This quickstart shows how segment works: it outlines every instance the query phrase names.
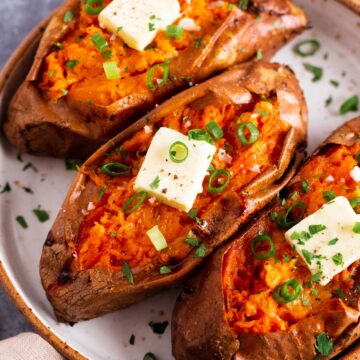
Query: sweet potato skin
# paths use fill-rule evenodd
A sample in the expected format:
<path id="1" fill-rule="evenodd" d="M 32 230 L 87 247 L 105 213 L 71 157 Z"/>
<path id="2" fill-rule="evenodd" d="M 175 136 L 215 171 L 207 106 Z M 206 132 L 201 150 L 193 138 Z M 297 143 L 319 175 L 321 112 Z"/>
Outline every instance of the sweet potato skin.
<path id="1" fill-rule="evenodd" d="M 241 193 L 230 192 L 217 200 L 205 214 L 206 227 L 197 226 L 193 229 L 201 242 L 206 242 L 207 256 L 224 242 L 258 210 L 264 207 L 289 180 L 294 174 L 296 168 L 303 157 L 302 152 L 306 137 L 307 119 L 306 105 L 298 83 L 293 73 L 287 68 L 280 65 L 261 62 L 240 65 L 192 89 L 187 90 L 164 103 L 99 149 L 83 166 L 90 166 L 102 156 L 121 144 L 126 139 L 145 126 L 149 117 L 154 124 L 180 106 L 210 101 L 224 103 L 240 103 L 247 102 L 251 94 L 276 94 L 280 105 L 280 115 L 282 120 L 288 122 L 291 126 L 286 138 L 278 164 L 268 171 L 260 175 L 245 187 Z M 188 256 L 176 270 L 165 276 L 151 270 L 151 266 L 147 269 L 133 269 L 135 285 L 129 284 L 121 272 L 110 272 L 104 269 L 94 269 L 78 271 L 69 246 L 78 233 L 80 224 L 84 216 L 82 210 L 86 210 L 90 201 L 96 196 L 96 188 L 88 176 L 80 172 L 77 176 L 66 198 L 44 245 L 40 265 L 40 271 L 42 282 L 59 321 L 72 322 L 93 318 L 107 312 L 119 309 L 140 301 L 163 289 L 177 284 L 191 273 L 201 262 L 193 256 Z"/>
<path id="2" fill-rule="evenodd" d="M 222 273 L 224 257 L 231 246 L 235 245 L 240 248 L 257 235 L 259 231 L 266 228 L 266 224 L 270 222 L 269 215 L 272 209 L 271 205 L 231 242 L 222 247 L 210 260 L 201 271 L 192 278 L 179 298 L 174 310 L 172 322 L 172 334 L 173 354 L 177 360 L 208 359 L 234 359 L 238 360 L 253 359 L 314 359 L 317 355 L 315 351 L 315 335 L 326 330 L 332 338 L 336 339 L 331 357 L 334 357 L 360 337 L 360 312 L 345 305 L 340 309 L 307 318 L 290 327 L 288 332 L 274 332 L 266 335 L 246 334 L 236 335 L 230 327 L 224 317 L 225 302 L 223 292 Z M 345 124 L 333 133 L 315 152 L 309 159 L 309 161 L 326 148 L 335 144 L 352 145 L 358 140 L 355 135 L 360 133 L 360 117 Z M 301 181 L 296 175 L 289 184 Z M 356 285 L 360 283 L 360 278 L 355 280 Z"/>
<path id="3" fill-rule="evenodd" d="M 37 85 L 40 77 L 43 63 L 53 44 L 62 40 L 66 34 L 72 31 L 73 23 L 64 24 L 63 14 L 69 9 L 78 15 L 80 0 L 68 0 L 54 15 L 45 32 L 36 55 L 33 65 L 28 76 L 15 95 L 8 108 L 8 115 L 3 127 L 5 133 L 10 142 L 22 152 L 59 157 L 84 157 L 90 155 L 96 149 L 150 109 L 155 105 L 188 86 L 182 78 L 187 75 L 196 83 L 202 81 L 232 65 L 250 60 L 260 49 L 264 58 L 269 57 L 295 34 L 301 32 L 307 25 L 307 20 L 303 12 L 288 0 L 254 0 L 250 2 L 249 12 L 245 13 L 237 9 L 232 10 L 223 25 L 214 34 L 208 45 L 199 49 L 188 48 L 170 63 L 170 81 L 153 95 L 151 92 L 135 93 L 108 106 L 101 106 L 73 101 L 68 97 L 63 98 L 56 103 L 49 102 Z M 280 23 L 279 28 L 273 28 L 276 21 Z M 261 22 L 255 19 L 261 14 Z M 246 48 L 248 52 L 239 51 Z"/>

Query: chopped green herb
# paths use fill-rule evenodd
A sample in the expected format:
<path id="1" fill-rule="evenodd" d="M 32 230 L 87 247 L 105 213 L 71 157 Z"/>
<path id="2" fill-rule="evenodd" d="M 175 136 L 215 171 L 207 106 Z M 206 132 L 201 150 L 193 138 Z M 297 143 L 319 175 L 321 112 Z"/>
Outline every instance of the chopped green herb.
<path id="1" fill-rule="evenodd" d="M 123 273 L 126 277 L 128 281 L 130 284 L 134 284 L 134 280 L 132 272 L 130 267 L 126 261 L 124 261 L 122 265 L 122 269 Z"/>
<path id="2" fill-rule="evenodd" d="M 24 217 L 20 215 L 16 217 L 16 220 L 23 229 L 29 228 L 28 227 L 28 225 Z"/>
<path id="3" fill-rule="evenodd" d="M 329 245 L 335 245 L 338 241 L 340 239 L 337 238 L 333 238 L 335 239 L 330 240 L 328 244 Z"/>
<path id="4" fill-rule="evenodd" d="M 304 179 L 303 181 L 302 179 L 301 188 L 301 189 L 303 193 L 307 193 L 309 190 L 309 186 L 308 182 Z"/>
<path id="5" fill-rule="evenodd" d="M 353 227 L 352 231 L 355 233 L 360 234 L 360 222 L 356 222 Z"/>
<path id="6" fill-rule="evenodd" d="M 63 20 L 66 24 L 67 23 L 71 22 L 74 18 L 74 14 L 71 10 L 67 10 L 64 15 Z"/>
<path id="7" fill-rule="evenodd" d="M 328 333 L 327 332 L 323 332 L 316 337 L 316 344 L 315 346 L 318 352 L 323 356 L 329 356 L 330 354 L 333 350 L 333 342 Z"/>
<path id="8" fill-rule="evenodd" d="M 202 243 L 202 244 L 199 245 L 195 252 L 195 255 L 194 253 L 195 258 L 201 258 L 205 256 L 206 252 L 206 245 Z"/>
<path id="9" fill-rule="evenodd" d="M 238 5 L 240 9 L 244 11 L 248 9 L 248 0 L 239 0 L 239 5 Z"/>
<path id="10" fill-rule="evenodd" d="M 345 101 L 341 106 L 339 110 L 340 115 L 344 115 L 351 111 L 354 112 L 358 111 L 359 99 L 359 98 L 356 94 Z"/>
<path id="11" fill-rule="evenodd" d="M 336 253 L 332 258 L 333 262 L 338 266 L 342 266 L 344 265 L 343 256 L 341 253 Z"/>
<path id="12" fill-rule="evenodd" d="M 40 207 L 36 209 L 33 209 L 33 212 L 38 219 L 40 223 L 47 222 L 45 221 L 49 220 L 49 215 L 47 211 L 40 209 Z"/>
<path id="13" fill-rule="evenodd" d="M 160 179 L 159 176 L 155 176 L 157 177 L 154 179 L 150 185 L 150 188 L 153 189 L 153 190 L 158 188 L 160 183 Z"/>
<path id="14" fill-rule="evenodd" d="M 195 49 L 199 49 L 201 47 L 202 43 L 202 39 L 200 38 L 199 38 L 195 40 L 195 46 L 194 44 L 195 48 Z"/>
<path id="15" fill-rule="evenodd" d="M 350 201 L 350 205 L 353 206 L 351 207 L 355 209 L 355 208 L 360 205 L 360 197 L 354 197 L 356 198 L 352 198 Z"/>
<path id="16" fill-rule="evenodd" d="M 330 80 L 330 85 L 331 83 L 334 87 L 338 87 L 339 86 L 339 82 L 335 80 Z"/>
<path id="17" fill-rule="evenodd" d="M 276 221 L 279 217 L 279 213 L 277 212 L 272 212 L 271 211 L 270 216 L 271 221 Z"/>
<path id="18" fill-rule="evenodd" d="M 66 170 L 71 171 L 76 171 L 83 163 L 83 161 L 79 159 L 66 159 L 65 162 L 65 166 Z"/>
<path id="19" fill-rule="evenodd" d="M 303 248 L 302 253 L 307 263 L 311 265 L 312 264 L 312 260 L 316 257 L 316 255 L 305 249 L 304 250 Z"/>
<path id="20" fill-rule="evenodd" d="M 11 191 L 11 187 L 9 183 L 7 181 L 0 192 L 0 194 L 2 193 L 9 192 Z"/>
<path id="21" fill-rule="evenodd" d="M 38 172 L 38 169 L 30 162 L 28 162 L 23 168 L 22 170 L 25 171 L 28 169 L 32 169 L 34 172 Z"/>
<path id="22" fill-rule="evenodd" d="M 274 21 L 273 25 L 275 29 L 278 29 L 280 26 L 280 22 L 281 21 L 278 20 Z"/>
<path id="23" fill-rule="evenodd" d="M 149 28 L 149 32 L 151 32 L 155 30 L 156 28 L 154 23 L 150 23 L 148 24 Z"/>
<path id="24" fill-rule="evenodd" d="M 112 56 L 112 52 L 111 50 L 107 50 L 102 52 L 102 57 L 106 60 L 110 60 Z"/>
<path id="25" fill-rule="evenodd" d="M 309 63 L 305 63 L 303 64 L 306 70 L 310 72 L 314 75 L 312 79 L 313 82 L 319 81 L 322 78 L 323 74 L 323 69 L 319 67 L 313 65 Z"/>
<path id="26" fill-rule="evenodd" d="M 23 186 L 22 189 L 27 193 L 34 194 L 34 193 L 31 188 Z"/>
<path id="27" fill-rule="evenodd" d="M 260 60 L 263 58 L 263 55 L 261 50 L 258 50 L 256 56 L 257 59 Z"/>
<path id="28" fill-rule="evenodd" d="M 326 229 L 326 226 L 319 224 L 315 224 L 317 225 L 310 225 L 309 227 L 309 231 L 311 235 L 313 235 L 322 231 Z"/>
<path id="29" fill-rule="evenodd" d="M 327 108 L 330 104 L 331 104 L 333 100 L 332 96 L 330 96 L 326 99 L 325 104 Z"/>
<path id="30" fill-rule="evenodd" d="M 68 60 L 65 65 L 69 70 L 73 70 L 75 67 L 76 66 L 80 63 L 78 60 Z"/>
<path id="31" fill-rule="evenodd" d="M 321 271 L 319 272 L 318 272 L 309 277 L 309 280 L 313 282 L 320 282 L 321 278 L 321 277 L 323 273 Z"/>
<path id="32" fill-rule="evenodd" d="M 195 248 L 199 247 L 199 244 L 198 239 L 197 239 L 193 237 L 187 237 L 185 241 L 185 242 L 193 247 L 197 247 Z"/>
<path id="33" fill-rule="evenodd" d="M 257 109 L 257 113 L 265 117 L 269 116 L 269 113 L 261 109 Z"/>
<path id="34" fill-rule="evenodd" d="M 63 96 L 66 96 L 68 94 L 68 90 L 66 89 L 61 89 L 61 92 Z"/>
<path id="35" fill-rule="evenodd" d="M 328 202 L 334 199 L 335 199 L 336 195 L 333 191 L 324 191 L 322 194 L 323 198 Z"/>
<path id="36" fill-rule="evenodd" d="M 56 42 L 58 43 L 54 43 L 52 46 L 55 51 L 58 51 L 64 48 L 64 45 L 62 43 Z"/>
<path id="37" fill-rule="evenodd" d="M 171 268 L 167 266 L 161 266 L 159 271 L 161 275 L 163 275 L 168 274 L 172 272 Z"/>
<path id="38" fill-rule="evenodd" d="M 129 342 L 130 345 L 134 345 L 135 343 L 135 336 L 133 333 L 130 337 Z"/>
<path id="39" fill-rule="evenodd" d="M 291 261 L 290 260 L 290 257 L 286 254 L 283 254 L 283 259 L 287 262 Z"/>
<path id="40" fill-rule="evenodd" d="M 168 321 L 160 322 L 156 322 L 150 321 L 148 324 L 151 328 L 154 333 L 156 334 L 163 335 L 166 329 L 169 324 L 169 322 Z"/>
<path id="41" fill-rule="evenodd" d="M 345 299 L 345 292 L 344 294 L 343 290 L 339 289 L 336 289 L 335 292 L 338 297 L 343 299 L 344 297 Z"/>
<path id="42" fill-rule="evenodd" d="M 317 289 L 313 289 L 311 292 L 311 295 L 315 297 L 318 295 L 318 290 Z"/>
<path id="43" fill-rule="evenodd" d="M 188 216 L 192 219 L 194 220 L 197 216 L 197 209 L 194 208 L 192 209 L 188 212 Z"/>
<path id="44" fill-rule="evenodd" d="M 302 305 L 306 307 L 311 305 L 310 301 L 304 294 L 303 292 L 301 295 L 301 297 Z"/>
<path id="45" fill-rule="evenodd" d="M 54 76 L 56 72 L 56 70 L 52 69 L 53 70 L 49 71 L 48 76 L 50 78 Z"/>
<path id="46" fill-rule="evenodd" d="M 290 200 L 294 200 L 294 199 L 298 198 L 299 194 L 296 190 L 295 192 L 290 195 L 289 198 Z"/>
<path id="47" fill-rule="evenodd" d="M 85 7 L 85 12 L 90 15 L 99 15 L 102 10 L 104 6 L 104 0 L 86 0 Z"/>
<path id="48" fill-rule="evenodd" d="M 100 187 L 98 192 L 97 199 L 99 201 L 101 200 L 106 190 L 106 188 L 104 187 Z"/>

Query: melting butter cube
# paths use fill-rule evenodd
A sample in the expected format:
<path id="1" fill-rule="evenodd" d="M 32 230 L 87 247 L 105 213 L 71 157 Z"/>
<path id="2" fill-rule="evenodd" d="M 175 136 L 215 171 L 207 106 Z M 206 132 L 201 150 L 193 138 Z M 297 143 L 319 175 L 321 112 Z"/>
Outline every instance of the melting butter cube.
<path id="1" fill-rule="evenodd" d="M 216 151 L 216 147 L 204 141 L 190 140 L 183 134 L 179 132 L 168 128 L 162 127 L 156 133 L 147 152 L 145 159 L 137 176 L 134 186 L 134 191 L 145 191 L 150 195 L 155 197 L 161 202 L 177 209 L 187 212 L 192 208 L 198 193 L 203 191 L 202 184 L 208 170 L 209 166 Z M 188 151 L 187 156 L 184 161 L 179 162 L 175 162 L 171 159 L 170 150 L 171 146 L 177 142 L 183 143 Z"/>
<path id="2" fill-rule="evenodd" d="M 178 0 L 113 0 L 106 8 L 102 10 L 98 17 L 100 25 L 105 28 L 110 32 L 116 34 L 131 48 L 142 51 L 148 45 L 153 41 L 159 30 L 165 30 L 167 26 L 172 24 L 176 19 L 180 17 L 180 6 Z"/>
<path id="3" fill-rule="evenodd" d="M 317 211 L 304 219 L 286 232 L 285 237 L 295 248 L 298 253 L 304 260 L 313 275 L 321 272 L 320 281 L 321 286 L 329 283 L 335 275 L 341 272 L 357 260 L 360 259 L 360 234 L 355 233 L 353 230 L 355 224 L 360 221 L 359 217 L 352 208 L 349 202 L 345 197 L 339 196 L 323 206 Z"/>

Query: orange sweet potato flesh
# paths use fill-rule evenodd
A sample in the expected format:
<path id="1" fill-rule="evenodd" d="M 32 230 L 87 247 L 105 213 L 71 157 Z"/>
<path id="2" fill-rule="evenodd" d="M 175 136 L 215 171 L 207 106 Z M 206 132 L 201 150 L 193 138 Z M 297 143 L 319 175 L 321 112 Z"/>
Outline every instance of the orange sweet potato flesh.
<path id="1" fill-rule="evenodd" d="M 248 2 L 248 8 L 243 11 L 237 7 L 238 1 L 229 0 L 220 4 L 209 0 L 193 0 L 190 9 L 187 1 L 180 0 L 182 9 L 202 25 L 202 31 L 186 31 L 183 40 L 168 40 L 162 31 L 156 36 L 152 47 L 142 53 L 125 47 L 120 39 L 112 40 L 111 35 L 99 27 L 96 17 L 87 15 L 79 0 L 68 0 L 55 14 L 44 34 L 29 74 L 15 95 L 8 108 L 8 115 L 3 128 L 8 139 L 22 152 L 61 157 L 87 157 L 104 143 L 159 103 L 192 84 L 203 81 L 234 64 L 245 62 L 259 54 L 265 59 L 274 53 L 294 35 L 301 32 L 307 25 L 307 20 L 302 10 L 287 0 L 253 0 Z M 90 37 L 93 33 L 102 33 L 110 45 L 111 57 L 105 61 L 116 61 L 121 71 L 121 78 L 117 80 L 107 80 L 102 65 L 105 60 L 93 44 Z M 150 67 L 167 60 L 171 60 L 169 66 L 170 77 L 165 85 L 157 88 L 154 92 L 148 87 L 146 79 Z M 75 18 L 68 23 L 63 23 L 64 14 L 69 10 L 73 11 Z M 79 63 L 72 69 L 65 67 L 67 60 L 75 60 Z M 54 43 L 61 43 L 63 48 L 58 51 L 53 50 Z M 161 68 L 155 71 L 155 77 L 161 77 Z"/>
<path id="2" fill-rule="evenodd" d="M 44 245 L 40 266 L 42 283 L 59 321 L 75 322 L 95 317 L 107 312 L 119 309 L 140 301 L 165 288 L 176 285 L 186 277 L 209 255 L 222 244 L 257 211 L 265 206 L 290 179 L 301 161 L 307 126 L 307 109 L 297 80 L 291 70 L 281 65 L 259 62 L 240 65 L 192 89 L 187 90 L 162 104 L 98 150 L 81 168 L 67 196 Z M 207 190 L 209 175 L 204 178 L 203 193 L 198 195 L 194 206 L 198 207 L 198 221 L 193 220 L 185 213 L 160 203 L 155 199 L 148 199 L 136 210 L 129 214 L 123 213 L 123 206 L 133 193 L 132 185 L 150 142 L 155 127 L 168 126 L 186 134 L 193 128 L 204 128 L 209 119 L 217 121 L 224 131 L 224 137 L 215 142 L 217 147 L 224 146 L 232 157 L 225 160 L 216 155 L 212 163 L 216 169 L 229 169 L 233 175 L 227 188 L 219 194 L 209 194 Z M 259 139 L 250 146 L 242 146 L 234 135 L 237 121 L 252 121 L 259 129 Z M 119 161 L 124 150 L 128 152 L 124 159 L 131 167 L 131 173 L 115 178 L 110 178 L 100 173 L 99 167 L 108 162 Z M 153 247 L 145 232 L 157 224 L 167 240 L 168 247 L 159 253 Z M 184 241 L 190 231 L 206 249 L 205 256 L 197 259 L 194 255 L 196 250 Z M 124 262 L 128 263 L 134 278 L 134 285 L 129 282 L 123 271 Z M 168 274 L 159 274 L 160 266 L 169 266 L 173 271 Z M 240 172 L 231 167 L 237 164 Z"/>
<path id="3" fill-rule="evenodd" d="M 320 355 L 316 349 L 317 336 L 325 332 L 329 335 L 333 343 L 333 350 L 328 357 L 332 359 L 360 337 L 360 260 L 354 263 L 338 275 L 327 286 L 320 286 L 316 281 L 309 278 L 311 274 L 306 265 L 288 243 L 284 239 L 285 230 L 278 226 L 275 214 L 283 215 L 287 208 L 297 201 L 303 201 L 306 205 L 304 217 L 314 212 L 326 201 L 322 195 L 324 191 L 332 191 L 338 196 L 345 196 L 350 200 L 360 195 L 356 182 L 351 177 L 349 173 L 358 163 L 356 156 L 360 150 L 360 118 L 356 118 L 340 127 L 317 149 L 283 191 L 286 201 L 285 206 L 282 200 L 276 200 L 250 224 L 217 252 L 200 272 L 188 282 L 173 312 L 172 332 L 173 354 L 177 360 L 225 359 L 313 359 Z M 296 300 L 285 305 L 280 305 L 272 296 L 273 289 L 291 278 L 299 279 L 302 288 L 301 295 Z M 258 235 L 259 231 L 264 231 L 271 236 L 277 251 L 273 258 L 262 260 L 255 258 L 250 247 L 251 241 Z M 308 189 L 302 185 L 304 180 L 310 185 Z M 356 356 L 356 348 L 347 356 Z"/>

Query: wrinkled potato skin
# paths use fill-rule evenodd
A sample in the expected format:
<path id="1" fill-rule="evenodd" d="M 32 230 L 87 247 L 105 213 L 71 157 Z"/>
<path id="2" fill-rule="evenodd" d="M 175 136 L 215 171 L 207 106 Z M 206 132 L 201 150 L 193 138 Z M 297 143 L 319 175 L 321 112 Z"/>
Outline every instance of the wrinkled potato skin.
<path id="1" fill-rule="evenodd" d="M 83 164 L 85 168 L 97 163 L 102 156 L 121 144 L 127 138 L 146 125 L 148 117 L 155 124 L 167 114 L 182 106 L 200 106 L 209 102 L 223 104 L 248 102 L 254 94 L 276 94 L 280 107 L 280 118 L 291 125 L 285 140 L 278 164 L 256 178 L 243 189 L 241 193 L 229 192 L 215 201 L 202 218 L 208 225 L 204 228 L 196 227 L 192 230 L 197 233 L 199 241 L 206 243 L 207 256 L 223 243 L 256 212 L 273 199 L 278 191 L 283 188 L 294 174 L 303 157 L 307 125 L 307 108 L 297 80 L 291 70 L 281 65 L 259 62 L 240 65 L 192 89 L 188 89 L 161 105 L 103 146 Z M 76 267 L 76 262 L 68 245 L 75 239 L 84 216 L 82 210 L 86 210 L 90 201 L 96 197 L 97 190 L 87 175 L 80 172 L 75 179 L 44 245 L 40 266 L 40 271 L 42 282 L 59 321 L 72 322 L 88 319 L 119 309 L 140 301 L 161 290 L 177 284 L 192 272 L 201 262 L 192 255 L 187 256 L 177 270 L 166 276 L 159 274 L 157 269 L 151 269 L 152 264 L 146 269 L 132 269 L 136 285 L 129 285 L 122 272 L 110 272 L 104 269 L 92 269 L 79 272 Z M 264 192 L 264 186 L 268 191 Z"/>
<path id="2" fill-rule="evenodd" d="M 224 318 L 225 303 L 223 294 L 222 277 L 223 262 L 226 252 L 233 246 L 240 248 L 257 235 L 261 229 L 266 229 L 270 219 L 271 205 L 232 241 L 221 248 L 209 261 L 202 270 L 195 275 L 186 286 L 179 298 L 174 310 L 172 322 L 172 334 L 173 354 L 177 360 L 232 360 L 273 360 L 278 359 L 301 360 L 312 360 L 316 357 L 315 346 L 315 335 L 326 330 L 334 340 L 334 350 L 330 357 L 334 357 L 360 337 L 360 312 L 345 305 L 340 309 L 307 318 L 290 327 L 289 332 L 276 332 L 264 335 L 248 334 L 237 334 L 232 331 Z M 309 159 L 309 161 L 326 148 L 335 144 L 350 146 L 359 141 L 355 135 L 360 133 L 360 117 L 345 124 L 333 133 L 315 152 Z M 345 359 L 356 359 L 359 354 L 359 349 L 353 349 Z M 301 180 L 296 176 L 291 180 L 290 185 Z M 360 284 L 360 274 L 359 279 L 355 279 L 356 284 Z M 345 133 L 345 137 L 338 136 Z"/>
<path id="3" fill-rule="evenodd" d="M 194 83 L 201 82 L 232 65 L 244 62 L 253 57 L 260 48 L 264 58 L 268 58 L 294 35 L 301 32 L 307 25 L 307 20 L 303 12 L 288 0 L 251 0 L 248 14 L 237 9 L 233 9 L 224 23 L 216 32 L 207 46 L 197 49 L 190 47 L 170 62 L 170 81 L 156 92 L 155 96 L 147 93 L 135 93 L 108 106 L 100 106 L 72 101 L 66 97 L 54 103 L 47 99 L 37 85 L 41 75 L 42 65 L 53 44 L 60 41 L 72 30 L 74 23 L 64 24 L 63 14 L 70 9 L 77 15 L 80 9 L 80 0 L 68 0 L 56 13 L 48 25 L 41 42 L 29 74 L 11 101 L 3 128 L 7 137 L 20 151 L 41 155 L 60 157 L 87 157 L 103 144 L 144 114 L 156 104 L 183 90 L 187 86 L 181 77 L 189 75 Z M 281 29 L 274 29 L 274 21 L 280 21 Z M 261 21 L 256 21 L 257 15 L 261 15 Z M 248 50 L 245 54 L 239 50 L 244 48 Z"/>

